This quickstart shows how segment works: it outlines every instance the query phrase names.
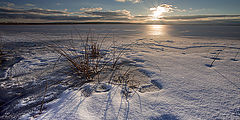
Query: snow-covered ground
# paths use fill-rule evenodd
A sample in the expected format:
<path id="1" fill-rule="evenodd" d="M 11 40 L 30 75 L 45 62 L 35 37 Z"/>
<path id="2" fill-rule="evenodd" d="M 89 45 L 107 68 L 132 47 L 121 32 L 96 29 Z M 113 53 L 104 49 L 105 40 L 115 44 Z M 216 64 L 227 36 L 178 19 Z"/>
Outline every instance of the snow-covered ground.
<path id="1" fill-rule="evenodd" d="M 15 103 L 11 103 L 16 111 L 29 108 L 31 111 L 25 110 L 25 112 L 19 114 L 20 119 L 54 120 L 74 120 L 78 119 L 82 120 L 95 119 L 127 119 L 174 120 L 203 120 L 208 119 L 213 120 L 217 119 L 236 120 L 240 119 L 240 42 L 238 38 L 232 39 L 224 38 L 196 37 L 190 36 L 186 37 L 162 36 L 159 37 L 160 33 L 152 31 L 149 31 L 151 35 L 144 34 L 127 38 L 119 36 L 113 38 L 128 47 L 120 61 L 127 61 L 129 67 L 134 69 L 133 75 L 135 80 L 141 81 L 137 89 L 126 99 L 122 92 L 122 87 L 115 85 L 110 85 L 106 83 L 102 83 L 104 89 L 98 88 L 93 91 L 90 96 L 83 95 L 88 88 L 92 88 L 94 84 L 88 83 L 80 87 L 70 87 L 64 84 L 59 84 L 52 87 L 46 97 L 47 102 L 44 106 L 43 114 L 37 114 L 38 108 L 32 110 L 31 103 L 38 103 L 42 99 L 40 92 L 44 91 L 44 82 L 49 81 L 55 82 L 59 80 L 66 81 L 73 79 L 70 75 L 63 72 L 68 65 L 62 64 L 54 69 L 52 69 L 53 64 L 57 61 L 58 55 L 45 49 L 43 45 L 22 43 L 27 47 L 18 46 L 22 52 L 20 55 L 22 59 L 12 66 L 10 70 L 5 70 L 6 75 L 1 79 L 9 79 L 9 81 L 1 81 L 1 88 L 11 88 L 15 85 L 22 86 L 22 88 L 30 88 L 25 91 L 31 91 L 30 86 L 39 86 L 32 90 L 40 90 L 29 95 L 20 97 Z M 17 37 L 5 35 L 5 39 L 16 39 Z M 64 38 L 58 37 L 53 38 L 56 40 Z M 21 34 L 26 39 L 32 36 L 25 36 Z M 215 58 L 212 68 L 210 65 Z M 59 61 L 64 63 L 64 58 Z M 10 114 L 15 111 L 11 111 Z"/>

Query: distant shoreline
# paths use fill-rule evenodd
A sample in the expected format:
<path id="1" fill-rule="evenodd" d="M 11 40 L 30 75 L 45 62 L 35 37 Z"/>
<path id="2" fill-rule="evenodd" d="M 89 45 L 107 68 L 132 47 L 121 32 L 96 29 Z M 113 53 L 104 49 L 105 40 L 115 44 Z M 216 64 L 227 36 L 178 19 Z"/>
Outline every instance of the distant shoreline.
<path id="1" fill-rule="evenodd" d="M 240 26 L 240 24 L 167 24 L 151 23 L 132 23 L 116 22 L 84 22 L 82 23 L 0 23 L 0 25 L 65 25 L 80 24 L 125 24 L 140 25 L 204 25 L 219 26 Z"/>

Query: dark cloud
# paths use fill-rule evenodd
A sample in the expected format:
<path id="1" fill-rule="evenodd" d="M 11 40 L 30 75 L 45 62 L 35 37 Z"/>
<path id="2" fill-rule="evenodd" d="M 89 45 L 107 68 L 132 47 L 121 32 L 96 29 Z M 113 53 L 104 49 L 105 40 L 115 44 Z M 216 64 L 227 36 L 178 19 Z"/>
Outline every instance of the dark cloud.
<path id="1" fill-rule="evenodd" d="M 232 17 L 240 17 L 240 15 L 194 15 L 190 16 L 171 16 L 159 18 L 162 19 L 170 20 L 179 19 L 189 19 L 187 20 L 191 19 L 195 19 L 208 18 L 217 18 Z"/>
<path id="2" fill-rule="evenodd" d="M 22 9 L 17 9 L 2 7 L 0 7 L 0 12 L 3 13 L 7 13 L 11 14 L 9 13 L 16 14 L 26 14 L 30 13 L 28 14 L 34 14 L 32 13 L 37 14 L 69 14 L 69 12 L 58 10 L 43 9 L 39 8 L 26 10 Z"/>
<path id="3" fill-rule="evenodd" d="M 127 21 L 131 20 L 132 16 L 130 12 L 126 10 L 119 10 L 115 11 L 98 11 L 84 12 L 84 14 L 92 16 L 97 16 L 104 17 L 101 19 L 105 20 L 109 20 L 122 21 Z"/>
<path id="4" fill-rule="evenodd" d="M 131 15 L 129 11 L 125 10 L 119 10 L 115 11 L 106 11 L 108 12 L 103 11 L 99 11 L 85 12 L 84 13 L 89 15 L 93 15 L 107 17 L 131 17 Z"/>
<path id="5" fill-rule="evenodd" d="M 76 21 L 81 20 L 99 20 L 104 18 L 101 17 L 88 17 L 72 16 L 59 15 L 55 16 L 44 15 L 36 14 L 10 14 L 0 13 L 0 19 L 21 19 L 19 18 L 24 19 L 36 19 L 51 20 L 72 20 Z"/>
<path id="6" fill-rule="evenodd" d="M 85 14 L 93 15 L 102 16 L 127 16 L 123 14 L 118 12 L 85 12 Z"/>
<path id="7" fill-rule="evenodd" d="M 174 21 L 164 21 L 161 23 L 166 24 L 223 24 L 234 25 L 238 25 L 240 24 L 240 20 L 234 19 L 223 19 L 221 20 L 204 20 L 206 21 L 200 20 L 186 21 L 176 21 L 178 22 Z"/>
<path id="8" fill-rule="evenodd" d="M 69 12 L 57 10 L 43 9 L 40 8 L 36 9 L 31 9 L 27 10 L 19 9 L 6 8 L 0 7 L 0 19 L 39 19 L 53 21 L 51 20 L 58 21 L 64 20 L 79 21 L 98 20 L 113 20 L 118 21 L 129 20 L 130 15 L 131 16 L 130 12 L 125 10 L 121 10 L 106 12 L 93 11 L 85 12 Z"/>
<path id="9" fill-rule="evenodd" d="M 152 16 L 134 16 L 134 18 L 138 19 L 139 18 L 143 19 L 144 18 L 150 18 Z"/>
<path id="10" fill-rule="evenodd" d="M 0 12 L 12 13 L 15 12 L 20 12 L 22 10 L 8 8 L 4 7 L 0 7 Z"/>

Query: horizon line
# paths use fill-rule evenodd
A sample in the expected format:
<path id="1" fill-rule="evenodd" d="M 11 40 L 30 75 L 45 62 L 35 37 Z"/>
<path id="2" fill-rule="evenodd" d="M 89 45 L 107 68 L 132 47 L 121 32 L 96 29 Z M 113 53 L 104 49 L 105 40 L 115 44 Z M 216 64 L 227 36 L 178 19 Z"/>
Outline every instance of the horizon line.
<path id="1" fill-rule="evenodd" d="M 32 23 L 16 22 L 0 22 L 0 25 L 49 25 L 53 24 L 52 25 L 56 24 L 56 25 L 73 24 L 128 24 L 145 25 L 229 25 L 240 26 L 240 23 L 178 23 L 180 24 L 176 23 L 138 23 L 122 22 L 36 22 Z"/>

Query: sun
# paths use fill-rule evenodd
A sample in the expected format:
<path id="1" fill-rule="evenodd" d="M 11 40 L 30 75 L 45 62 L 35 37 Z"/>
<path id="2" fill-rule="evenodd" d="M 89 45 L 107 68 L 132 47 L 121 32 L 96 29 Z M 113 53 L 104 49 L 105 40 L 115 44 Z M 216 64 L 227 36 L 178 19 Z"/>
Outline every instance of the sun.
<path id="1" fill-rule="evenodd" d="M 163 17 L 163 13 L 166 13 L 170 11 L 171 10 L 171 6 L 169 5 L 164 4 L 157 7 L 151 8 L 150 7 L 150 11 L 152 11 L 152 14 L 149 16 L 153 17 L 150 19 L 155 20 L 159 20 L 159 18 Z"/>
<path id="2" fill-rule="evenodd" d="M 155 8 L 150 8 L 151 11 L 153 11 L 152 18 L 152 20 L 157 20 L 162 17 L 164 17 L 161 15 L 165 12 L 167 12 L 167 9 L 164 7 L 159 6 Z"/>

